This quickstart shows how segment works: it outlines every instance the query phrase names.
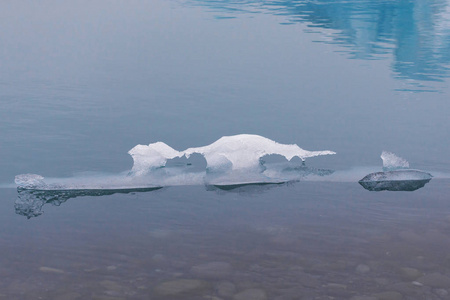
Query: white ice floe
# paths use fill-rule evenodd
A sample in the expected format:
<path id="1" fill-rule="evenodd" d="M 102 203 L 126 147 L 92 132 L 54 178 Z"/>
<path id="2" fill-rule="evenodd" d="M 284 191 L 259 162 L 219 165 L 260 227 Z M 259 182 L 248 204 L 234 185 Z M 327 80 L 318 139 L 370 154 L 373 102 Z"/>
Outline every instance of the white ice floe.
<path id="1" fill-rule="evenodd" d="M 418 170 L 406 169 L 405 170 L 401 170 L 381 172 L 377 172 L 369 174 L 359 181 L 361 182 L 380 181 L 397 181 L 420 180 L 427 180 L 432 178 L 432 174 Z"/>
<path id="2" fill-rule="evenodd" d="M 122 189 L 156 187 L 178 185 L 216 184 L 267 183 L 276 182 L 276 183 L 299 179 L 311 174 L 324 175 L 323 171 L 303 167 L 299 169 L 291 168 L 289 172 L 275 168 L 262 173 L 268 167 L 263 167 L 261 159 L 265 156 L 275 154 L 280 155 L 290 160 L 294 157 L 299 157 L 303 162 L 306 158 L 324 155 L 336 154 L 332 151 L 307 151 L 294 144 L 281 144 L 259 135 L 241 134 L 233 136 L 225 136 L 208 146 L 189 148 L 184 151 L 178 151 L 162 142 L 158 142 L 147 145 L 137 145 L 128 152 L 132 157 L 134 162 L 131 171 L 119 174 L 108 174 L 67 178 L 44 178 L 40 175 L 30 174 L 18 175 L 15 180 L 18 187 L 24 189 L 60 190 L 91 189 Z M 193 153 L 199 153 L 205 157 L 208 169 L 194 172 L 187 163 L 176 167 L 165 167 L 168 160 L 185 156 L 189 158 Z"/>
<path id="3" fill-rule="evenodd" d="M 203 155 L 207 162 L 207 167 L 211 169 L 216 169 L 231 168 L 232 170 L 257 169 L 260 165 L 260 159 L 264 156 L 274 154 L 283 155 L 288 161 L 294 157 L 298 157 L 302 160 L 311 157 L 323 155 L 331 155 L 336 153 L 332 151 L 308 151 L 301 148 L 295 144 L 281 144 L 267 138 L 258 135 L 244 134 L 230 136 L 225 136 L 211 144 L 203 147 L 189 148 L 183 152 L 188 157 L 194 153 L 198 153 Z"/>
<path id="4" fill-rule="evenodd" d="M 392 191 L 413 191 L 423 187 L 427 183 L 430 181 L 433 176 L 426 172 L 418 170 L 409 169 L 409 162 L 391 152 L 383 151 L 381 155 L 383 162 L 383 172 L 370 173 L 363 178 L 358 182 L 365 188 L 371 191 L 381 191 L 385 190 Z"/>

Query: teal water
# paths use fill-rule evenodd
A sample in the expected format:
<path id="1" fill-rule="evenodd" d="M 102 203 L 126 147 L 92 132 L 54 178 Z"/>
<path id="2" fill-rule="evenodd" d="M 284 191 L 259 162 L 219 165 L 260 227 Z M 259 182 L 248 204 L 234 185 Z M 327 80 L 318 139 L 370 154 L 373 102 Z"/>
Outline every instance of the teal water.
<path id="1" fill-rule="evenodd" d="M 441 0 L 429 1 L 164 1 L 153 1 L 1 2 L 0 6 L 0 212 L 1 216 L 0 251 L 0 299 L 331 299 L 447 299 L 450 292 L 450 272 L 447 254 L 450 209 L 448 203 L 450 164 L 448 157 L 450 112 L 450 2 Z M 279 185 L 245 186 L 234 189 L 198 185 L 170 187 L 149 191 L 96 192 L 29 194 L 16 191 L 13 177 L 27 172 L 55 178 L 101 176 L 130 170 L 133 163 L 127 152 L 136 145 L 162 141 L 178 150 L 210 144 L 221 137 L 242 133 L 258 134 L 284 144 L 295 143 L 307 150 L 334 150 L 336 155 L 307 159 L 307 167 L 334 171 L 331 177 Z M 435 178 L 411 192 L 369 192 L 356 182 L 369 173 L 381 171 L 380 153 L 386 149 L 408 160 L 411 167 L 431 173 Z M 199 158 L 200 170 L 206 162 Z"/>

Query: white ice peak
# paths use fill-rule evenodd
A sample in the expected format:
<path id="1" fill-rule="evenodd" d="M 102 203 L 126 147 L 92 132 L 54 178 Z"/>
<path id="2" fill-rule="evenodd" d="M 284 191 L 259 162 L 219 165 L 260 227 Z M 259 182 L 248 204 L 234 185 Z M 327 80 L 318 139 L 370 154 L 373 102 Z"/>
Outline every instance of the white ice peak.
<path id="1" fill-rule="evenodd" d="M 260 163 L 260 158 L 266 155 L 275 154 L 281 155 L 290 160 L 294 157 L 298 157 L 303 160 L 306 158 L 323 155 L 336 154 L 332 151 L 308 151 L 301 148 L 295 144 L 281 144 L 259 135 L 243 134 L 231 136 L 225 136 L 209 145 L 202 147 L 189 148 L 181 152 L 174 149 L 162 142 L 158 142 L 147 145 L 137 145 L 128 152 L 133 158 L 134 164 L 130 174 L 138 176 L 144 175 L 153 169 L 164 167 L 168 159 L 185 156 L 188 158 L 194 153 L 198 153 L 204 156 L 207 162 L 208 168 L 222 168 L 225 166 L 234 170 L 239 170 L 253 168 L 257 168 Z"/>
<path id="2" fill-rule="evenodd" d="M 298 157 L 303 160 L 306 158 L 315 156 L 335 154 L 333 151 L 308 151 L 301 148 L 295 144 L 281 144 L 259 135 L 243 134 L 231 136 L 225 136 L 211 144 L 206 146 L 186 149 L 183 153 L 188 157 L 194 153 L 200 153 L 206 158 L 208 168 L 218 168 L 226 164 L 231 165 L 231 170 L 236 170 L 256 168 L 260 165 L 260 158 L 266 155 L 276 154 L 284 156 L 288 161 L 294 157 Z"/>
<path id="3" fill-rule="evenodd" d="M 409 168 L 409 162 L 402 158 L 391 152 L 383 151 L 381 155 L 381 159 L 383 160 L 383 170 L 385 171 L 389 171 L 399 169 L 405 169 Z"/>

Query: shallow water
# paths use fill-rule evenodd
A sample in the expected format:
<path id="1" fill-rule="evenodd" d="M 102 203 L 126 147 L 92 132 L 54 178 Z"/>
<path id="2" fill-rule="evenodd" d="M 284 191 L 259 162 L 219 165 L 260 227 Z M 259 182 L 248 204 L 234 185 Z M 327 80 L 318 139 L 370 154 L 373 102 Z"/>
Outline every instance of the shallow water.
<path id="1" fill-rule="evenodd" d="M 447 193 L 450 184 L 449 180 L 432 180 L 427 186 L 414 192 L 368 192 L 356 183 L 305 182 L 268 186 L 248 186 L 229 191 L 198 186 L 166 188 L 149 192 L 100 196 L 81 196 L 55 206 L 50 203 L 43 206 L 43 215 L 29 219 L 14 212 L 13 203 L 18 194 L 13 189 L 1 189 L 1 256 L 2 276 L 0 287 L 4 299 L 171 299 L 230 299 L 249 289 L 257 290 L 269 299 L 349 299 L 355 296 L 370 296 L 383 292 L 400 293 L 404 299 L 447 299 L 439 295 L 450 289 L 450 268 L 448 255 L 450 222 Z M 183 280 L 192 280 L 183 288 L 176 289 Z M 440 274 L 428 281 L 426 275 Z M 170 283 L 172 294 L 163 287 Z"/>
<path id="2" fill-rule="evenodd" d="M 450 109 L 450 2 L 442 0 L 428 1 L 170 1 L 155 0 L 126 2 L 80 1 L 0 2 L 0 221 L 0 298 L 12 299 L 353 299 L 448 299 L 450 291 L 449 235 L 450 225 L 449 189 Z M 16 191 L 13 176 L 33 172 L 57 183 L 92 185 L 125 176 L 134 164 L 127 152 L 137 145 L 161 141 L 178 150 L 208 145 L 221 137 L 243 133 L 257 134 L 284 144 L 296 144 L 305 150 L 335 150 L 336 155 L 307 158 L 305 167 L 324 173 L 287 184 L 242 186 L 237 188 L 204 186 L 203 174 L 207 161 L 198 155 L 190 166 L 183 160 L 168 161 L 166 170 L 192 169 L 197 175 L 177 173 L 164 188 L 151 191 L 64 191 L 53 194 Z M 357 183 L 365 175 L 382 170 L 381 151 L 391 151 L 408 161 L 411 168 L 422 170 L 435 176 L 413 192 L 370 192 Z M 280 157 L 263 157 L 270 164 L 286 164 Z M 302 162 L 293 160 L 293 170 Z"/>

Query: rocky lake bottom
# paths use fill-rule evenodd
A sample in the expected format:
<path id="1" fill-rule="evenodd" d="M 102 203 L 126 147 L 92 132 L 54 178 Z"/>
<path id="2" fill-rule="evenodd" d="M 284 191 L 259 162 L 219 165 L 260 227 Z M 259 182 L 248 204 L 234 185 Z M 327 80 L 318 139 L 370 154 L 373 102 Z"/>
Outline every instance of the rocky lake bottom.
<path id="1" fill-rule="evenodd" d="M 370 192 L 353 183 L 301 182 L 284 185 L 240 188 L 230 191 L 200 187 L 173 187 L 145 193 L 119 194 L 96 197 L 77 197 L 57 206 L 50 203 L 44 205 L 42 215 L 29 219 L 14 213 L 14 203 L 17 193 L 15 189 L 1 189 L 0 277 L 0 299 L 55 299 L 60 300 L 91 299 L 108 300 L 131 299 L 189 299 L 232 300 L 348 299 L 355 300 L 448 299 L 450 295 L 450 213 L 447 201 L 448 180 L 432 180 L 427 186 L 414 192 Z"/>

